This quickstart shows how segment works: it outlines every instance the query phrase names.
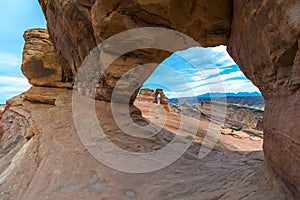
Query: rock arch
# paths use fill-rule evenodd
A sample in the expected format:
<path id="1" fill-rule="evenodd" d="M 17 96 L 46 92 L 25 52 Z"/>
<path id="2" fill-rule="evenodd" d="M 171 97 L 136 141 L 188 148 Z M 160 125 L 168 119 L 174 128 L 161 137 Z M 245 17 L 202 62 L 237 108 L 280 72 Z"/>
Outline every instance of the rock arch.
<path id="1" fill-rule="evenodd" d="M 154 94 L 154 103 L 158 103 L 158 96 L 160 96 L 160 99 L 159 103 L 164 106 L 165 109 L 168 110 L 169 110 L 168 104 L 168 100 L 163 91 L 163 89 L 156 89 L 155 93 Z"/>
<path id="2" fill-rule="evenodd" d="M 257 0 L 250 1 L 238 0 L 190 0 L 186 1 L 178 0 L 167 1 L 163 0 L 154 1 L 134 0 L 127 1 L 115 0 L 97 0 L 93 1 L 83 0 L 66 1 L 62 0 L 39 0 L 47 19 L 47 25 L 54 46 L 64 65 L 63 69 L 67 80 L 73 80 L 85 56 L 99 43 L 117 33 L 134 28 L 152 26 L 171 28 L 182 32 L 192 37 L 204 46 L 227 45 L 229 52 L 245 74 L 262 92 L 266 101 L 266 108 L 263 126 L 265 134 L 264 151 L 267 162 L 272 168 L 290 187 L 296 195 L 300 198 L 300 175 L 298 171 L 300 164 L 300 126 L 298 122 L 300 118 L 300 80 L 300 42 L 299 38 L 300 30 L 300 5 L 298 0 L 263 1 Z M 130 52 L 117 60 L 105 74 L 99 85 L 97 98 L 106 101 L 110 101 L 111 93 L 118 79 L 129 70 L 138 65 L 155 61 L 160 62 L 170 54 L 151 50 Z M 133 94 L 132 101 L 137 97 Z M 151 70 L 147 73 L 151 74 Z"/>
<path id="3" fill-rule="evenodd" d="M 154 103 L 158 103 L 158 95 L 160 95 L 160 104 L 164 104 L 162 105 L 167 104 L 168 104 L 168 101 L 163 91 L 163 89 L 156 89 L 155 93 L 154 94 L 155 98 L 154 99 Z"/>

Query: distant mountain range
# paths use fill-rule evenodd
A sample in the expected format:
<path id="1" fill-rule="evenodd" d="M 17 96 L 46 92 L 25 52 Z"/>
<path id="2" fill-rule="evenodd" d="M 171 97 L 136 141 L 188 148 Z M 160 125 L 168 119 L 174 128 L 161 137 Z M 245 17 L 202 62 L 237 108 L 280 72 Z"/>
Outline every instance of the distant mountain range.
<path id="1" fill-rule="evenodd" d="M 253 93 L 245 92 L 241 92 L 237 93 L 208 93 L 201 95 L 196 96 L 201 98 L 204 97 L 225 97 L 223 96 L 232 97 L 242 97 L 257 96 L 262 96 L 261 93 L 257 92 L 251 92 Z"/>
<path id="2" fill-rule="evenodd" d="M 238 93 L 209 93 L 192 97 L 187 97 L 175 98 L 169 99 L 169 103 L 177 104 L 180 103 L 180 104 L 185 103 L 193 105 L 194 104 L 198 104 L 202 102 L 203 101 L 207 101 L 226 102 L 231 104 L 235 104 L 252 107 L 263 109 L 264 107 L 264 99 L 262 95 L 258 92 L 254 92 L 250 93 L 246 92 L 240 92 Z M 226 99 L 223 98 L 226 97 Z"/>

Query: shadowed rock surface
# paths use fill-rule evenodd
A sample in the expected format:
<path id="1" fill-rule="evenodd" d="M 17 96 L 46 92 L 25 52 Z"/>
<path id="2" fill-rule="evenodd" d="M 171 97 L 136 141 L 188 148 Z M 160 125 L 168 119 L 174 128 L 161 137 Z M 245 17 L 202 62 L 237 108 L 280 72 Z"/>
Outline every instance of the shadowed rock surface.
<path id="1" fill-rule="evenodd" d="M 69 65 L 69 78 L 74 78 L 76 72 L 82 63 L 83 60 L 91 50 L 104 40 L 116 34 L 133 28 L 144 27 L 156 27 L 171 28 L 187 34 L 195 39 L 203 46 L 210 46 L 226 44 L 230 33 L 231 20 L 232 16 L 232 0 L 203 0 L 199 1 L 193 0 L 186 1 L 176 0 L 157 0 L 153 1 L 139 0 L 122 1 L 116 0 L 94 0 L 96 1 L 82 0 L 71 1 L 63 0 L 55 0 L 51 1 L 39 0 L 45 14 L 47 20 L 47 24 L 52 40 L 57 51 Z M 81 30 L 79 31 L 70 31 L 72 30 Z M 150 55 L 154 59 L 154 55 Z"/>
<path id="2" fill-rule="evenodd" d="M 300 125 L 298 122 L 300 119 L 300 94 L 299 85 L 300 53 L 300 2 L 296 0 L 284 1 L 252 1 L 234 0 L 234 12 L 231 36 L 228 45 L 228 51 L 248 78 L 260 89 L 265 99 L 265 109 L 263 125 L 265 138 L 264 143 L 264 150 L 267 162 L 269 162 L 272 167 L 291 187 L 300 199 L 300 174 L 298 171 L 300 164 Z"/>
<path id="3" fill-rule="evenodd" d="M 49 1 L 39 0 L 45 14 L 47 21 L 48 30 L 55 48 L 67 67 L 65 73 L 69 80 L 73 80 L 85 57 L 99 44 L 110 37 L 127 30 L 143 27 L 153 27 L 170 28 L 187 34 L 196 40 L 203 46 L 213 46 L 222 44 L 226 44 L 230 31 L 232 12 L 232 0 L 203 0 L 199 1 L 193 0 L 186 1 L 176 0 L 158 0 L 153 1 L 137 0 L 122 1 L 120 0 L 98 0 L 94 1 L 84 0 L 69 1 L 65 0 L 57 0 Z M 117 59 L 103 74 L 97 88 L 96 98 L 100 100 L 110 101 L 112 92 L 118 80 L 127 72 L 131 69 L 142 64 L 153 63 L 160 63 L 171 54 L 170 53 L 155 49 L 144 49 L 130 52 Z M 127 37 L 115 44 L 115 49 L 120 49 L 120 46 L 125 45 L 129 38 Z M 155 69 L 149 68 L 139 75 L 144 75 L 146 80 Z M 145 41 L 152 41 L 153 46 L 159 46 L 159 41 L 153 41 L 153 36 L 148 35 Z M 127 81 L 134 85 L 137 78 Z M 137 93 L 132 96 L 131 104 L 136 97 Z M 178 46 L 174 40 L 172 46 Z M 141 87 L 143 82 L 136 86 Z M 84 93 L 92 94 L 89 91 Z"/>

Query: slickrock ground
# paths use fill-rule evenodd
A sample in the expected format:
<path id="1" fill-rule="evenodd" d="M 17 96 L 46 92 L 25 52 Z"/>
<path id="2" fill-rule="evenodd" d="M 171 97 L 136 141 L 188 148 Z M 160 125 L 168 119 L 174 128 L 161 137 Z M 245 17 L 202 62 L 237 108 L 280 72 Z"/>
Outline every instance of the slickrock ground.
<path id="1" fill-rule="evenodd" d="M 148 102 L 136 100 L 134 105 L 141 109 L 143 116 L 147 119 L 158 125 L 162 126 L 167 130 L 174 133 L 178 133 L 178 130 L 183 119 L 181 118 L 185 118 L 183 122 L 190 122 L 190 126 L 193 126 L 195 124 L 199 124 L 199 129 L 198 127 L 197 136 L 193 138 L 195 142 L 203 143 L 210 122 L 204 117 L 200 115 L 198 120 L 194 118 L 180 115 L 172 111 L 165 112 L 167 115 L 159 114 L 164 107 L 159 105 Z M 237 135 L 231 134 L 220 134 L 219 137 L 220 137 L 217 144 L 217 147 L 232 151 L 248 152 L 251 151 L 262 151 L 262 147 L 263 141 L 262 139 L 255 141 L 251 140 L 250 135 L 243 133 L 248 136 L 240 140 L 240 137 L 237 138 L 238 132 L 233 132 Z M 189 129 L 179 132 L 184 137 L 189 136 L 193 136 Z M 248 132 L 256 132 L 253 130 L 248 130 Z"/>
<path id="2" fill-rule="evenodd" d="M 10 101 L 8 107 L 1 120 L 3 134 L 0 147 L 0 194 L 1 200 L 17 199 L 21 200 L 36 199 L 114 199 L 156 199 L 161 200 L 172 199 L 247 199 L 251 200 L 256 199 L 293 199 L 281 181 L 265 164 L 262 151 L 250 152 L 246 149 L 239 149 L 222 143 L 222 136 L 220 140 L 221 148 L 217 147 L 210 152 L 208 156 L 203 159 L 198 159 L 198 151 L 201 146 L 199 142 L 204 129 L 199 129 L 199 141 L 194 142 L 182 157 L 167 167 L 155 172 L 143 174 L 134 174 L 124 173 L 107 167 L 91 156 L 80 140 L 74 126 L 71 102 L 71 96 L 69 90 L 65 90 L 65 101 L 58 106 L 30 102 L 24 99 L 24 95 L 15 98 Z M 96 101 L 96 105 L 98 118 L 106 134 L 113 143 L 126 150 L 138 152 L 147 152 L 152 151 L 163 146 L 173 138 L 174 134 L 163 128 L 154 138 L 145 140 L 132 137 L 125 134 L 118 128 L 112 119 L 110 103 Z M 171 113 L 166 126 L 170 130 L 175 130 L 178 126 L 178 115 Z M 135 119 L 138 124 L 149 123 L 149 121 L 140 117 Z M 34 133 L 32 138 L 27 142 L 23 136 L 29 133 Z M 142 111 L 149 109 L 149 104 L 142 107 Z M 82 97 L 83 103 L 89 101 L 87 97 Z M 87 116 L 89 111 L 85 111 Z"/>

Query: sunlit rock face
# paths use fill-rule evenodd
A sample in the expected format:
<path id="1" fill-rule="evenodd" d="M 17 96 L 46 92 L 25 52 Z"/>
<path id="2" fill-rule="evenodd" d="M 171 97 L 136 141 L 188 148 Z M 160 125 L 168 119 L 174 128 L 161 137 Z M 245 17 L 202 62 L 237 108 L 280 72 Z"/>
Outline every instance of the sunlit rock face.
<path id="1" fill-rule="evenodd" d="M 266 159 L 276 172 L 288 183 L 298 196 L 300 191 L 300 175 L 299 171 L 300 161 L 300 126 L 299 122 L 300 118 L 300 78 L 300 41 L 299 37 L 300 33 L 300 2 L 296 0 L 286 1 L 252 1 L 234 0 L 234 15 L 231 36 L 228 45 L 229 52 L 245 74 L 262 92 L 266 100 L 266 104 L 263 124 L 265 137 L 264 148 Z"/>
<path id="2" fill-rule="evenodd" d="M 153 89 L 148 88 L 145 88 L 141 89 L 138 95 L 137 100 L 142 101 L 150 102 L 152 103 L 154 101 L 155 97 L 155 93 Z"/>
<path id="3" fill-rule="evenodd" d="M 126 30 L 141 27 L 159 27 L 170 28 L 186 34 L 193 38 L 203 46 L 213 46 L 223 44 L 228 45 L 228 49 L 231 55 L 239 65 L 248 78 L 260 89 L 266 99 L 266 106 L 263 126 L 265 134 L 264 147 L 267 163 L 284 179 L 298 196 L 300 189 L 300 175 L 298 171 L 300 164 L 300 126 L 298 122 L 300 118 L 299 87 L 299 62 L 300 58 L 299 47 L 300 10 L 299 1 L 295 0 L 266 1 L 256 0 L 250 1 L 236 0 L 232 1 L 228 0 L 155 0 L 151 1 L 143 0 L 96 0 L 92 1 L 84 0 L 75 0 L 71 1 L 65 0 L 39 0 L 45 14 L 51 39 L 63 65 L 64 73 L 68 81 L 74 81 L 76 74 L 85 58 L 94 47 L 109 37 Z M 135 66 L 150 62 L 160 62 L 170 54 L 148 50 L 132 52 L 118 59 L 103 76 L 98 86 L 96 98 L 101 100 L 110 101 L 112 91 L 120 77 Z M 137 93 L 134 93 L 131 102 L 135 99 Z M 147 73 L 151 74 L 151 69 Z"/>
<path id="4" fill-rule="evenodd" d="M 25 43 L 23 51 L 22 62 L 22 69 L 21 67 L 23 73 L 31 84 L 36 86 L 57 87 L 72 87 L 71 83 L 65 82 L 65 77 L 63 71 L 63 67 L 50 40 L 48 32 L 46 29 L 36 28 L 38 29 L 33 29 L 27 30 L 24 34 Z"/>
<path id="5" fill-rule="evenodd" d="M 166 96 L 163 91 L 163 89 L 156 89 L 155 94 L 155 96 L 154 103 L 158 103 L 158 96 L 160 96 L 159 102 L 161 103 L 159 104 L 168 105 L 168 100 Z"/>

